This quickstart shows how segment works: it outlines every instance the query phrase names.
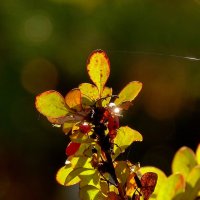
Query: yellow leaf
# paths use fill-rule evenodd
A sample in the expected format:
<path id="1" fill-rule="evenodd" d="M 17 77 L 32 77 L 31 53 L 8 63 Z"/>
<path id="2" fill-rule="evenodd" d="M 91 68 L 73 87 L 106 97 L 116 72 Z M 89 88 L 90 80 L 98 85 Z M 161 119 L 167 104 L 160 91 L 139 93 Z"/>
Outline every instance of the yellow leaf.
<path id="1" fill-rule="evenodd" d="M 83 83 L 79 85 L 79 88 L 81 92 L 82 98 L 82 102 L 83 106 L 91 106 L 95 104 L 93 103 L 95 103 L 98 98 L 99 100 L 99 92 L 96 86 L 92 84 L 88 83 Z"/>
<path id="2" fill-rule="evenodd" d="M 118 98 L 113 102 L 117 105 L 120 105 L 121 103 L 134 100 L 135 98 L 138 94 L 142 88 L 142 83 L 137 81 L 133 81 L 129 83 L 128 83 L 121 91 L 118 96 L 120 98 Z"/>
<path id="3" fill-rule="evenodd" d="M 63 125 L 62 130 L 63 128 L 63 132 L 67 135 L 72 129 L 72 127 L 76 124 L 73 122 L 65 122 Z"/>
<path id="4" fill-rule="evenodd" d="M 109 104 L 112 94 L 112 89 L 113 88 L 105 87 L 102 94 L 102 98 L 104 98 L 102 102 L 102 106 L 107 106 L 105 105 Z"/>
<path id="5" fill-rule="evenodd" d="M 195 199 L 200 191 L 200 165 L 198 165 L 194 167 L 189 174 L 186 181 L 187 182 L 185 194 L 184 192 L 184 199 Z"/>
<path id="6" fill-rule="evenodd" d="M 96 86 L 97 86 L 100 96 L 101 97 L 104 87 L 110 74 L 110 63 L 108 58 L 105 52 L 101 50 L 97 50 L 93 52 L 92 53 L 88 60 L 87 67 L 88 73 L 91 79 Z"/>
<path id="7" fill-rule="evenodd" d="M 178 174 L 173 174 L 166 179 L 166 181 L 164 181 L 159 190 L 159 192 L 157 196 L 156 200 L 171 200 L 178 195 L 183 192 L 184 192 L 185 188 L 185 182 L 184 178 L 182 174 L 176 173 Z"/>
<path id="8" fill-rule="evenodd" d="M 114 152 L 113 159 L 114 159 L 121 153 L 123 153 L 128 146 L 131 145 L 132 142 L 141 141 L 143 140 L 143 138 L 141 134 L 138 131 L 134 130 L 127 126 L 123 127 L 121 127 L 117 130 L 117 134 L 115 138 L 114 139 Z"/>
<path id="9" fill-rule="evenodd" d="M 81 177 L 80 179 L 81 175 L 85 175 L 88 174 L 88 175 L 92 172 L 94 172 L 94 169 L 89 169 L 81 167 L 79 168 L 77 168 L 70 172 L 67 177 L 66 176 L 65 183 L 63 183 L 67 186 L 73 185 L 77 183 L 77 181 L 80 182 L 82 178 Z"/>
<path id="10" fill-rule="evenodd" d="M 199 143 L 197 148 L 196 151 L 196 156 L 197 162 L 200 166 L 200 143 Z"/>
<path id="11" fill-rule="evenodd" d="M 66 179 L 70 173 L 74 170 L 71 165 L 70 163 L 69 165 L 65 165 L 65 166 L 59 169 L 56 175 L 56 179 L 58 183 L 60 183 L 62 185 L 67 186 L 65 182 L 66 182 Z M 80 178 L 78 176 L 74 178 L 73 181 L 72 183 L 71 181 L 71 185 L 76 184 L 79 182 L 80 182 Z"/>
<path id="12" fill-rule="evenodd" d="M 65 101 L 67 105 L 68 106 L 70 106 L 68 107 L 77 111 L 81 111 L 82 110 L 82 106 L 81 103 L 82 105 L 81 98 L 81 93 L 80 89 L 76 88 L 77 89 L 73 89 L 69 92 L 67 94 L 65 97 Z"/>
<path id="13" fill-rule="evenodd" d="M 100 183 L 100 179 L 99 172 L 97 170 L 93 169 L 94 170 L 89 170 L 84 172 L 86 173 L 82 173 L 78 176 L 81 178 L 80 187 L 83 187 L 87 185 L 92 185 L 100 189 L 101 188 Z"/>
<path id="14" fill-rule="evenodd" d="M 85 156 L 82 154 L 82 156 L 75 156 L 77 155 L 73 156 L 71 156 L 67 159 L 71 162 L 71 165 L 73 169 L 80 168 L 80 167 L 90 169 L 94 169 L 92 166 L 91 162 L 91 158 L 89 158 Z"/>
<path id="15" fill-rule="evenodd" d="M 186 179 L 188 175 L 189 174 L 193 167 L 197 165 L 196 158 L 194 153 L 193 150 L 185 146 L 183 147 L 181 147 L 176 153 L 173 159 L 172 164 L 172 172 L 174 173 L 178 173 L 176 172 L 183 174 L 183 175 Z"/>
<path id="16" fill-rule="evenodd" d="M 65 104 L 65 101 L 63 97 L 59 92 L 52 90 L 44 92 L 36 97 L 36 99 L 35 104 L 38 111 L 42 114 L 47 117 L 56 118 L 63 117 L 69 113 L 69 111 L 67 108 Z"/>
<path id="17" fill-rule="evenodd" d="M 127 196 L 132 197 L 133 195 L 133 194 L 138 186 L 137 185 L 134 177 L 136 176 L 136 173 L 132 172 L 132 174 L 131 172 L 127 179 L 126 194 Z"/>

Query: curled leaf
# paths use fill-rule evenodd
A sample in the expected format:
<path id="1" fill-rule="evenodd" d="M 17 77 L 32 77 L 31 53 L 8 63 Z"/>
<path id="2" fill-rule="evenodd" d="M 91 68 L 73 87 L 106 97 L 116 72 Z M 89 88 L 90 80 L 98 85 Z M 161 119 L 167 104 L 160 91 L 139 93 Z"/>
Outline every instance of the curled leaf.
<path id="1" fill-rule="evenodd" d="M 104 87 L 110 74 L 110 63 L 108 58 L 105 52 L 101 50 L 100 50 L 93 51 L 88 60 L 87 66 L 87 70 L 90 77 L 94 84 L 97 86 L 100 96 L 101 97 Z"/>
<path id="2" fill-rule="evenodd" d="M 69 113 L 69 111 L 67 108 L 65 104 L 65 101 L 63 97 L 59 92 L 52 90 L 44 92 L 36 97 L 36 99 L 35 104 L 38 111 L 42 114 L 47 117 L 56 118 L 63 117 Z"/>
<path id="3" fill-rule="evenodd" d="M 114 103 L 117 105 L 119 105 L 123 103 L 128 101 L 129 102 L 133 101 L 138 94 L 142 88 L 142 83 L 138 81 L 133 81 L 129 83 L 121 90 L 121 91 L 118 96 L 119 98 L 116 99 Z"/>

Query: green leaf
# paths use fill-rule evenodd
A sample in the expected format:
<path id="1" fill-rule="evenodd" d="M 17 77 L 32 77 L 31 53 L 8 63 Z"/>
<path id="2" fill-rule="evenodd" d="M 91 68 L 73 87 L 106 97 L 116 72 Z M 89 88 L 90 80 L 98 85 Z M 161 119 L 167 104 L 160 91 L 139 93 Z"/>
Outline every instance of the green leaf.
<path id="1" fill-rule="evenodd" d="M 90 77 L 93 82 L 97 87 L 100 95 L 99 94 L 100 98 L 103 91 L 105 85 L 110 74 L 110 63 L 108 58 L 105 52 L 101 50 L 95 50 L 97 51 L 92 52 L 88 60 L 87 67 L 88 73 Z"/>
<path id="2" fill-rule="evenodd" d="M 193 168 L 191 172 L 189 174 L 186 181 L 187 185 L 186 186 L 186 191 L 184 195 L 184 199 L 196 199 L 194 198 L 198 196 L 197 195 L 200 191 L 200 165 L 197 165 L 197 166 Z"/>
<path id="3" fill-rule="evenodd" d="M 121 90 L 121 91 L 118 96 L 120 97 L 118 98 L 113 102 L 117 105 L 119 105 L 123 103 L 124 102 L 130 101 L 129 102 L 133 101 L 138 94 L 142 88 L 142 83 L 137 81 L 133 81 L 129 83 Z"/>
<path id="4" fill-rule="evenodd" d="M 74 89 L 73 89 L 67 93 L 67 95 L 65 97 L 65 101 L 67 105 L 69 108 L 77 111 L 81 111 L 82 109 L 82 102 L 81 93 L 80 89 L 76 88 Z"/>
<path id="5" fill-rule="evenodd" d="M 185 188 L 185 183 L 184 176 L 181 174 L 177 174 L 179 173 L 175 174 L 174 174 L 168 177 L 166 181 L 164 181 L 159 190 L 159 192 L 157 196 L 156 200 L 171 200 L 181 193 L 184 192 Z"/>
<path id="6" fill-rule="evenodd" d="M 143 140 L 142 136 L 138 131 L 134 130 L 127 126 L 123 126 L 125 127 L 121 127 L 117 130 L 117 134 L 115 138 L 114 139 L 114 152 L 113 159 L 115 159 L 120 153 L 124 152 L 127 147 L 133 143 L 131 142 L 141 141 Z"/>
<path id="7" fill-rule="evenodd" d="M 69 113 L 69 111 L 66 106 L 65 103 L 65 101 L 63 97 L 59 92 L 52 90 L 48 91 L 47 91 L 37 96 L 36 99 L 35 104 L 38 111 L 42 114 L 47 117 L 56 118 L 63 117 Z"/>
<path id="8" fill-rule="evenodd" d="M 183 174 L 185 178 L 186 178 L 189 173 L 192 169 L 193 167 L 197 165 L 196 158 L 194 153 L 190 148 L 186 147 L 181 147 L 176 153 L 173 159 L 172 164 L 172 172 L 175 173 L 179 173 Z"/>
<path id="9" fill-rule="evenodd" d="M 196 156 L 197 162 L 200 166 L 200 144 L 198 144 L 198 146 L 196 150 Z"/>
<path id="10" fill-rule="evenodd" d="M 157 184 L 156 185 L 155 189 L 153 193 L 149 199 L 150 200 L 155 200 L 157 195 L 158 194 L 160 189 L 162 185 L 167 179 L 167 177 L 164 172 L 159 169 L 155 167 L 147 166 L 143 167 L 142 166 L 139 170 L 139 173 L 144 174 L 148 172 L 153 172 L 157 174 L 158 176 Z"/>
<path id="11" fill-rule="evenodd" d="M 66 185 L 66 179 L 71 172 L 73 172 L 74 169 L 73 168 L 71 164 L 67 164 L 69 165 L 66 165 L 58 170 L 57 175 L 56 173 L 56 178 L 57 182 L 61 184 L 62 185 L 67 186 L 69 185 Z M 78 176 L 74 178 L 73 181 L 71 181 L 70 185 L 73 185 L 78 183 L 79 181 L 80 183 L 80 179 Z"/>
<path id="12" fill-rule="evenodd" d="M 82 187 L 80 190 L 80 199 L 83 200 L 106 200 L 106 198 L 103 194 L 100 189 L 96 187 L 91 185 L 89 185 Z"/>

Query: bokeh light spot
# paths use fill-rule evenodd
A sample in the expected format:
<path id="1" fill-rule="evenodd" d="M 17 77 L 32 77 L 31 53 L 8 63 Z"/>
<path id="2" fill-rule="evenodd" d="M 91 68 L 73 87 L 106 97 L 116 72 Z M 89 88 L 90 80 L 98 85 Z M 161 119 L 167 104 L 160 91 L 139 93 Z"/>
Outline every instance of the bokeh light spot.
<path id="1" fill-rule="evenodd" d="M 49 17 L 45 15 L 41 14 L 37 14 L 32 16 L 25 21 L 24 28 L 26 38 L 28 38 L 31 42 L 35 42 L 38 43 L 43 42 L 47 40 L 48 40 L 52 33 L 53 27 L 52 23 Z"/>
<path id="2" fill-rule="evenodd" d="M 29 92 L 33 94 L 37 94 L 46 90 L 53 89 L 56 87 L 58 80 L 58 73 L 56 67 L 51 63 L 48 60 L 41 58 L 42 59 L 38 58 L 40 59 L 35 59 L 26 64 L 21 73 L 21 82 L 24 88 Z"/>

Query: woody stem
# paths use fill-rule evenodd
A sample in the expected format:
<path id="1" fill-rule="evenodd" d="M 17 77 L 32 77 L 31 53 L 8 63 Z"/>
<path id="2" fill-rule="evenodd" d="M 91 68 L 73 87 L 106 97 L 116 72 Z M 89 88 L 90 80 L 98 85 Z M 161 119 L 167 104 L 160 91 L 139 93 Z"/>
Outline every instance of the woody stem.
<path id="1" fill-rule="evenodd" d="M 122 200 L 126 200 L 125 199 L 124 191 L 119 182 L 117 179 L 117 178 L 114 167 L 110 153 L 106 151 L 105 153 L 107 161 L 110 167 L 110 174 L 115 182 L 117 186 L 119 193 L 120 196 Z"/>

